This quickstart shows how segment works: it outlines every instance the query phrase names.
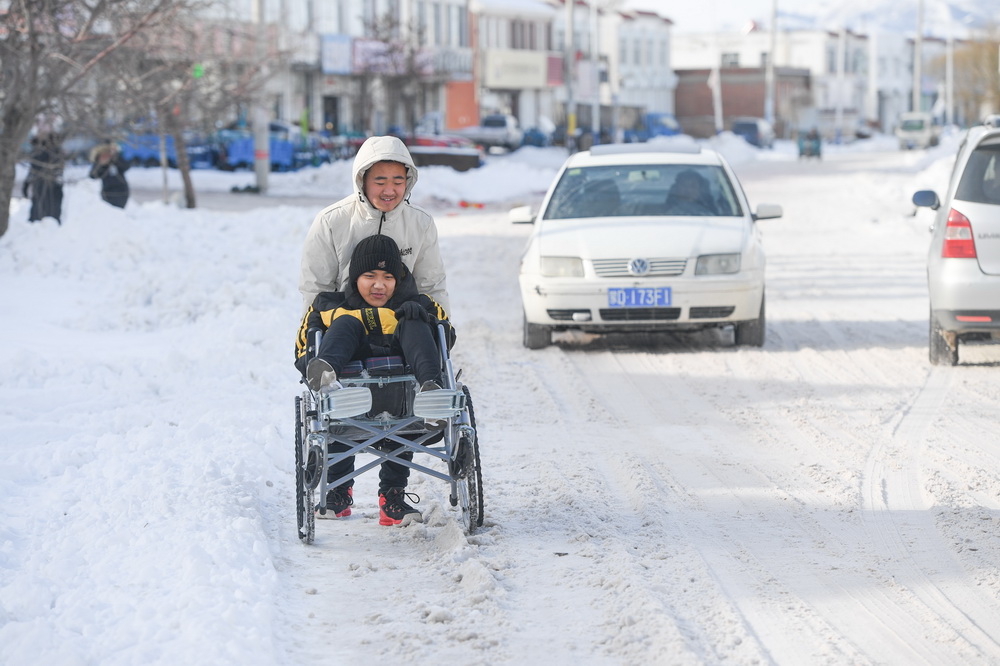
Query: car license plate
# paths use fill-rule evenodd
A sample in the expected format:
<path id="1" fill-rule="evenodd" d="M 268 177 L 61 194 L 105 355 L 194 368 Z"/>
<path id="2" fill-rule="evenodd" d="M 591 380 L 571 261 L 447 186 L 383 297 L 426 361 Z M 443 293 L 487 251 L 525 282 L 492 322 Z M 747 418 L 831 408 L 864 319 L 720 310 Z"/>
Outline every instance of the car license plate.
<path id="1" fill-rule="evenodd" d="M 608 306 L 614 308 L 643 307 L 666 307 L 671 305 L 671 287 L 660 287 L 656 288 L 608 288 Z"/>

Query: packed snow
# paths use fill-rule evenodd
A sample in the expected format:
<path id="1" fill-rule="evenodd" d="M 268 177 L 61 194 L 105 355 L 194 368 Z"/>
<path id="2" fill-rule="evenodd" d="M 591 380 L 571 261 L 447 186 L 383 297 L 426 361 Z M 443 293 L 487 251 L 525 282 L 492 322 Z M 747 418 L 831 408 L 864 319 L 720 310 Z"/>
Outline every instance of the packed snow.
<path id="1" fill-rule="evenodd" d="M 0 663 L 11 665 L 452 663 L 467 664 L 994 664 L 1000 661 L 1000 453 L 997 449 L 1000 347 L 964 347 L 957 367 L 931 367 L 927 360 L 927 299 L 924 268 L 930 216 L 908 203 L 916 188 L 943 188 L 958 141 L 954 136 L 932 151 L 899 152 L 889 136 L 827 149 L 823 161 L 799 161 L 790 142 L 759 152 L 726 135 L 711 141 L 731 159 L 753 203 L 779 203 L 786 215 L 761 223 L 767 255 L 767 342 L 762 349 L 735 348 L 730 331 L 640 336 L 561 336 L 555 346 L 534 352 L 523 349 L 516 266 L 530 227 L 508 223 L 507 208 L 538 203 L 565 156 L 560 149 L 522 149 L 464 174 L 442 167 L 421 168 L 413 199 L 436 214 L 459 339 L 453 355 L 475 402 L 485 485 L 486 525 L 468 537 L 441 481 L 414 472 L 410 484 L 426 522 L 404 528 L 379 527 L 374 472 L 358 478 L 353 517 L 319 522 L 314 545 L 299 542 L 294 515 L 293 402 L 302 389 L 292 364 L 294 335 L 302 307 L 296 284 L 301 243 L 316 211 L 349 192 L 350 162 L 270 177 L 267 196 L 228 193 L 253 182 L 253 173 L 193 173 L 204 208 L 178 207 L 179 178 L 153 169 L 127 172 L 136 194 L 123 211 L 104 204 L 83 166 L 68 170 L 63 222 L 27 223 L 28 202 L 13 200 L 11 228 L 0 240 L 0 498 Z"/>

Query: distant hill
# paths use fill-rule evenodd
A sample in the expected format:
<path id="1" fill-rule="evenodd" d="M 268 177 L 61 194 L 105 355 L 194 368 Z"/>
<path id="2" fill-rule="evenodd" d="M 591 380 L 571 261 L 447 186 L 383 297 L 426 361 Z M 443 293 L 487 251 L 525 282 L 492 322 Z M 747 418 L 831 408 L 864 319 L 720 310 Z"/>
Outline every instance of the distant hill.
<path id="1" fill-rule="evenodd" d="M 918 0 L 777 0 L 779 28 L 784 29 L 823 29 L 838 30 L 844 25 L 858 33 L 885 32 L 910 36 L 916 35 Z M 671 19 L 677 32 L 739 31 L 747 29 L 751 22 L 766 30 L 770 21 L 771 0 L 733 0 L 713 4 L 719 11 L 706 13 L 704 5 L 667 2 L 663 0 L 594 0 L 611 3 L 621 7 L 651 11 Z M 1000 25 L 1000 0 L 924 0 L 924 34 L 947 39 L 951 29 L 955 38 L 967 38 L 974 32 Z"/>
<path id="2" fill-rule="evenodd" d="M 781 7 L 786 3 L 779 1 L 778 25 L 782 28 L 819 28 L 838 29 L 843 25 L 859 33 L 887 32 L 912 36 L 916 34 L 917 26 L 918 0 L 822 0 L 818 3 L 821 9 L 814 10 L 808 15 L 796 12 L 794 8 L 786 11 Z M 949 30 L 953 30 L 952 36 L 959 38 L 969 37 L 972 31 L 980 31 L 998 23 L 998 0 L 924 0 L 923 34 L 943 38 L 949 37 Z"/>

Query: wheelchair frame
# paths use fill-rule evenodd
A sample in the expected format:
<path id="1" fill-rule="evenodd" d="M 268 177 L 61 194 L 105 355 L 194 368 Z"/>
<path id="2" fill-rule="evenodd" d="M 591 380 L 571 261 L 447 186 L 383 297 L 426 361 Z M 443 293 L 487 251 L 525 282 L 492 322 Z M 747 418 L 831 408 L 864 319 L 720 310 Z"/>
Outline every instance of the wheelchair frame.
<path id="1" fill-rule="evenodd" d="M 455 373 L 449 356 L 445 327 L 438 323 L 437 333 L 444 385 L 442 389 L 418 394 L 415 375 L 378 375 L 365 370 L 360 376 L 339 378 L 344 388 L 327 393 L 307 389 L 295 399 L 296 512 L 299 538 L 305 543 L 313 543 L 315 536 L 315 507 L 325 513 L 327 491 L 388 461 L 392 461 L 450 484 L 449 502 L 460 507 L 462 525 L 468 535 L 482 525 L 484 517 L 481 466 L 474 412 L 469 388 L 459 382 L 460 373 Z M 385 411 L 372 415 L 373 394 L 392 388 L 402 395 L 401 413 L 395 415 Z M 368 453 L 375 458 L 341 477 L 328 481 L 329 468 L 350 456 Z M 445 463 L 445 472 L 400 456 L 407 452 L 422 453 Z M 444 429 L 428 428 L 426 419 L 444 420 Z M 312 352 L 318 351 L 322 333 L 316 330 Z"/>

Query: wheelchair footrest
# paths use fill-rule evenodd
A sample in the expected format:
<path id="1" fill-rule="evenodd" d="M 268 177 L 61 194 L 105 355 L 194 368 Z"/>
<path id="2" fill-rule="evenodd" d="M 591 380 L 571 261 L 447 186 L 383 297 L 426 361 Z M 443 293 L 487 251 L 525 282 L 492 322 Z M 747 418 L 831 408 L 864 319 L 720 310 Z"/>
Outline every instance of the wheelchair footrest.
<path id="1" fill-rule="evenodd" d="M 323 416 L 336 419 L 353 417 L 368 412 L 372 407 L 372 394 L 368 387 L 360 386 L 356 387 L 346 387 L 323 394 L 319 401 L 319 411 Z"/>
<path id="2" fill-rule="evenodd" d="M 464 392 L 456 390 L 441 389 L 428 391 L 416 394 L 413 403 L 413 414 L 418 417 L 428 419 L 444 419 L 456 417 L 465 407 L 466 401 Z"/>

